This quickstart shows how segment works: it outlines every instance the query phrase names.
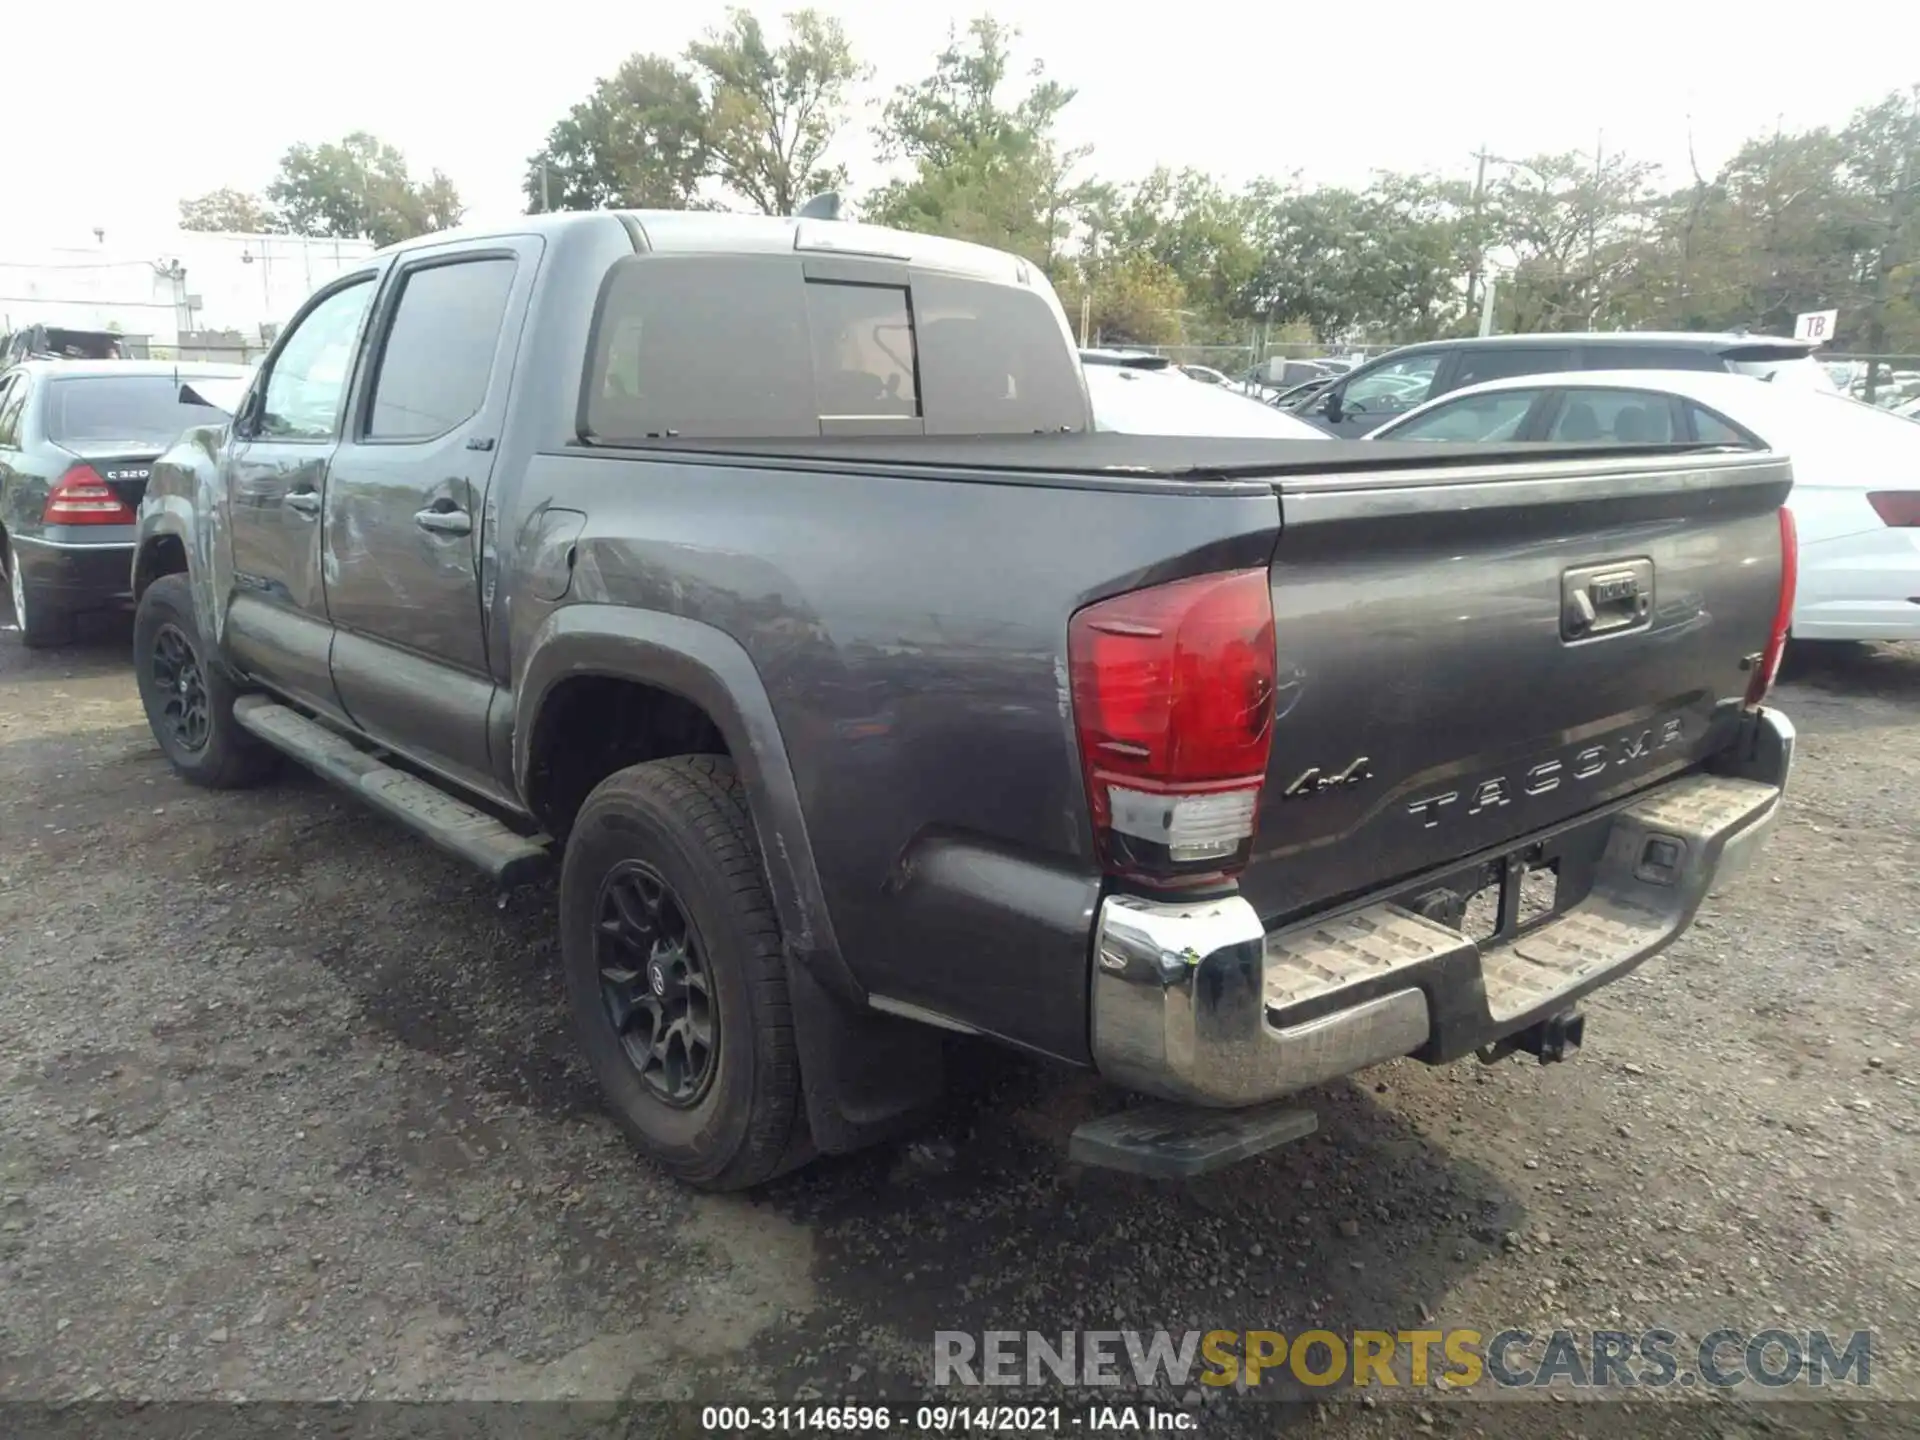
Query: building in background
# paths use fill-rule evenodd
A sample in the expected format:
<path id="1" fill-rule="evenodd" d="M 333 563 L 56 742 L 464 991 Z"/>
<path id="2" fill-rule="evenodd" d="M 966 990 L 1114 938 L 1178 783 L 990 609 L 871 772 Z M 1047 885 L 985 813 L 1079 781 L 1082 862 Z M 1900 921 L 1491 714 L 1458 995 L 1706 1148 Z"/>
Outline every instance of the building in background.
<path id="1" fill-rule="evenodd" d="M 312 290 L 373 253 L 370 240 L 166 230 L 137 233 L 96 230 L 87 235 L 28 237 L 0 230 L 0 333 L 40 324 L 82 330 L 111 330 L 126 336 L 125 354 L 182 359 L 256 359 Z"/>

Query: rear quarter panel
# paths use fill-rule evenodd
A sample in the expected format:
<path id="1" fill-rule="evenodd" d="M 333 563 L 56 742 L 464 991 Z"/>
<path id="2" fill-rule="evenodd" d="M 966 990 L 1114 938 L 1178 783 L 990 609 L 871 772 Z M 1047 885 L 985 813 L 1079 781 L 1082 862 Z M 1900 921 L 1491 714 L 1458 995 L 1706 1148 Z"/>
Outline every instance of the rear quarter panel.
<path id="1" fill-rule="evenodd" d="M 557 604 L 611 604 L 714 626 L 747 652 L 770 701 L 797 786 L 823 893 L 842 954 L 868 991 L 1053 1054 L 1085 1060 L 1089 938 L 1099 885 L 1070 710 L 1065 651 L 1068 616 L 1105 594 L 1209 569 L 1266 565 L 1278 535 L 1278 501 L 1265 484 L 1182 486 L 1163 482 L 1009 483 L 967 473 L 908 478 L 857 467 L 834 469 L 584 456 L 537 456 L 524 490 L 531 513 L 550 503 L 584 513 L 569 590 L 556 602 L 517 591 L 510 626 L 517 688 L 537 634 Z"/>

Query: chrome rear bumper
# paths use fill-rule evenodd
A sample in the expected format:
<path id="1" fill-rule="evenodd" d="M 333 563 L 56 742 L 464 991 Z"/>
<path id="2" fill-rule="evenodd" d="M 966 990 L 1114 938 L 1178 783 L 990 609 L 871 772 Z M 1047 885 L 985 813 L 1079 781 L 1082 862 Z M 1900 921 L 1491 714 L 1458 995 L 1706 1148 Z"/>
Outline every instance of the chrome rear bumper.
<path id="1" fill-rule="evenodd" d="M 1500 944 L 1488 945 L 1390 900 L 1362 903 L 1331 916 L 1268 933 L 1248 901 L 1236 896 L 1183 904 L 1112 895 L 1102 904 L 1097 928 L 1092 1005 L 1092 1050 L 1099 1072 L 1126 1088 L 1182 1102 L 1226 1108 L 1256 1104 L 1406 1054 L 1441 1064 L 1539 1022 L 1664 949 L 1688 927 L 1705 897 L 1748 862 L 1776 824 L 1791 764 L 1795 732 L 1783 715 L 1762 709 L 1713 773 L 1684 776 L 1593 822 L 1610 827 L 1589 891 L 1576 905 Z"/>

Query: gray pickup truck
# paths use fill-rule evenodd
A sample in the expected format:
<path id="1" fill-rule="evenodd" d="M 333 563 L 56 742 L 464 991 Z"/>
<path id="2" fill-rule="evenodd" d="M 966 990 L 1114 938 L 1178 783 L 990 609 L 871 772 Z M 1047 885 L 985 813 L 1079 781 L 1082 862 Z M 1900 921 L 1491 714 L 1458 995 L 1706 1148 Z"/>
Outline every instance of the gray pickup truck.
<path id="1" fill-rule="evenodd" d="M 1581 1041 L 1580 997 L 1663 949 L 1777 818 L 1794 736 L 1764 700 L 1783 647 L 1795 565 L 1783 456 L 1656 446 L 1635 452 L 1144 437 L 1095 432 L 1072 334 L 1044 277 L 1019 259 L 974 246 L 822 219 L 594 212 L 434 236 L 381 252 L 316 293 L 286 328 L 230 423 L 191 430 L 156 466 L 138 512 L 135 663 L 158 744 L 186 781 L 240 787 L 290 755 L 509 886 L 556 862 L 566 989 L 582 1043 L 615 1114 L 643 1151 L 692 1184 L 731 1189 L 901 1130 L 940 1095 L 944 1030 L 1088 1067 L 1148 1100 L 1080 1127 L 1074 1154 L 1143 1173 L 1192 1174 L 1301 1132 L 1296 1091 L 1395 1057 L 1562 1056 Z"/>

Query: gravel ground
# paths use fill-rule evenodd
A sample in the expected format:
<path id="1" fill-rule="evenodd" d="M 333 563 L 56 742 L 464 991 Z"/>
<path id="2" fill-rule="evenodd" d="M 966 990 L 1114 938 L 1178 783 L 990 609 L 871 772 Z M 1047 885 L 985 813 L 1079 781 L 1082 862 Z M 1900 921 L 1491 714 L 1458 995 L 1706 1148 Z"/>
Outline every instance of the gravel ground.
<path id="1" fill-rule="evenodd" d="M 1765 857 L 1668 955 L 1594 1000 L 1584 1054 L 1564 1066 L 1394 1064 L 1313 1093 L 1318 1135 L 1186 1189 L 1068 1168 L 1058 1159 L 1066 1132 L 1109 1099 L 1088 1078 L 969 1048 L 955 1052 L 955 1096 L 920 1143 L 820 1164 L 749 1199 L 693 1196 L 633 1157 L 601 1114 L 563 1022 L 549 889 L 504 908 L 459 865 L 298 773 L 248 794 L 201 794 L 173 780 L 149 737 L 125 667 L 126 627 L 112 622 L 79 650 L 38 657 L 0 639 L 0 1398 L 866 1398 L 919 1394 L 935 1329 L 1521 1327 L 1875 1329 L 1874 1391 L 1920 1399 L 1915 1195 L 1919 1132 L 1920 649 L 1860 648 L 1801 658 L 1778 696 L 1803 736 L 1791 813 Z M 1434 1394 L 1413 1409 L 1340 1403 L 1287 1415 L 1326 1433 L 1542 1434 L 1541 1418 L 1623 1408 L 1484 1405 L 1469 1412 Z M 1694 1405 L 1676 1434 L 1810 1433 L 1811 1407 L 1774 1404 L 1703 1429 Z M 1279 1412 L 1210 1393 L 1204 1431 L 1271 1433 Z"/>

